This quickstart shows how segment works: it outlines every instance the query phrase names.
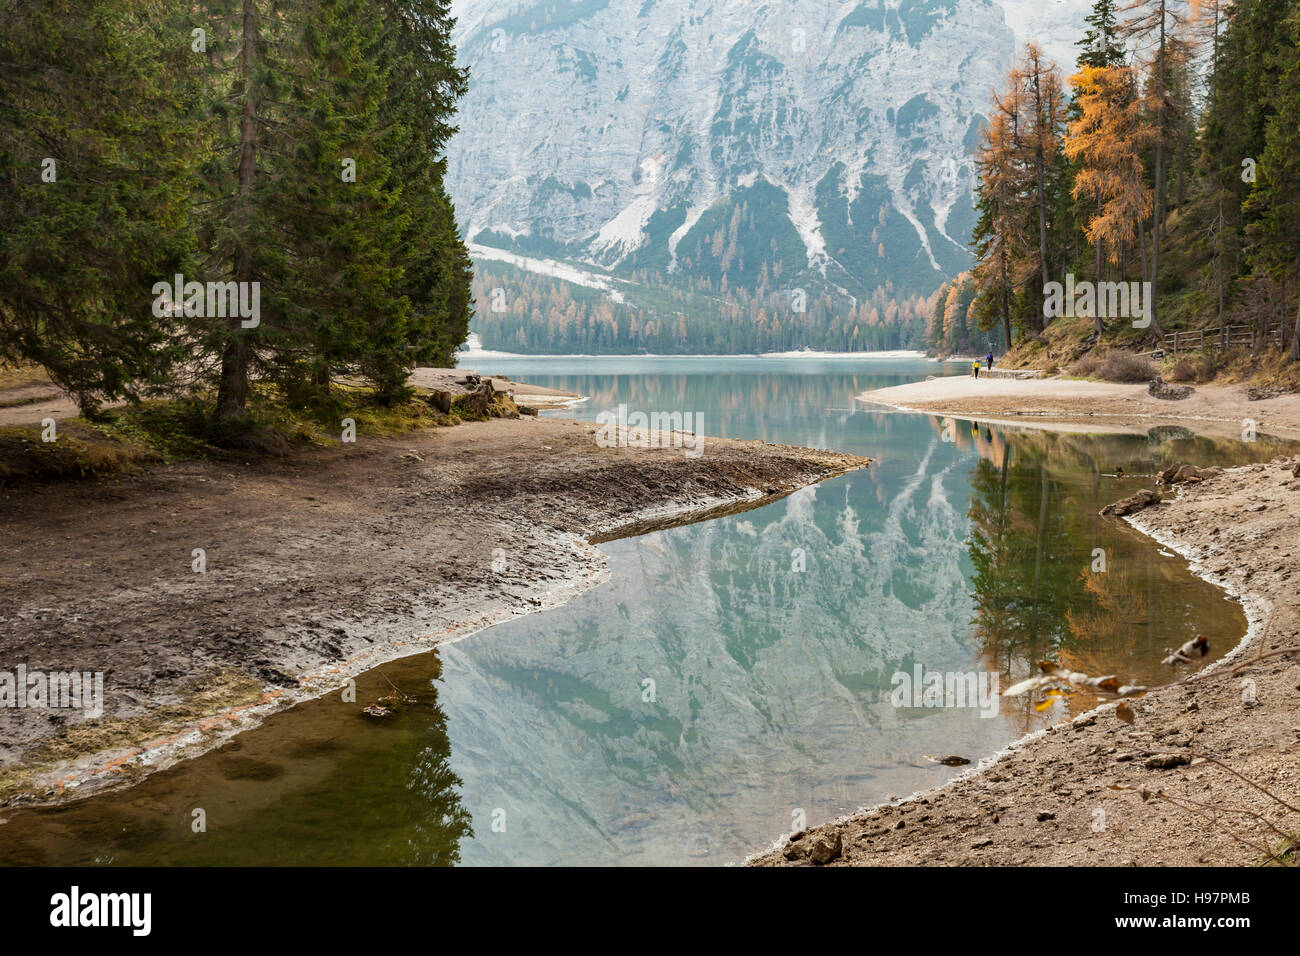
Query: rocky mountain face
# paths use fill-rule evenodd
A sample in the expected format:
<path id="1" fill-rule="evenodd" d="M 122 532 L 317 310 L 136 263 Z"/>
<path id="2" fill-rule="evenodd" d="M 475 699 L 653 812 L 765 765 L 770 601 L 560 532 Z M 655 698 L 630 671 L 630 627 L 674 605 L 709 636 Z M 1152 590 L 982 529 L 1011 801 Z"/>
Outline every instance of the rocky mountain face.
<path id="1" fill-rule="evenodd" d="M 1000 4 L 989 0 L 514 0 L 459 0 L 456 41 L 472 81 L 449 153 L 449 185 L 470 243 L 544 259 L 582 263 L 625 276 L 652 275 L 671 282 L 777 289 L 799 287 L 856 297 L 888 283 L 900 294 L 927 294 L 968 264 L 974 173 L 972 154 L 990 95 L 1011 65 L 1017 41 Z"/>

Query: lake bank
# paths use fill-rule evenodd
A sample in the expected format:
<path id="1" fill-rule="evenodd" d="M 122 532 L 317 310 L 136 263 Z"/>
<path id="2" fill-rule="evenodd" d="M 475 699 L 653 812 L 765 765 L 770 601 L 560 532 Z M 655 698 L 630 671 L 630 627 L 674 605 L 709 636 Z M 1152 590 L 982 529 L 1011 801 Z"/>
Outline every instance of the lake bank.
<path id="1" fill-rule="evenodd" d="M 1295 718 L 1300 697 L 1300 654 L 1254 658 L 1300 644 L 1300 612 L 1293 575 L 1300 549 L 1298 458 L 1235 468 L 1199 484 L 1181 486 L 1178 498 L 1134 515 L 1129 523 L 1187 559 L 1193 571 L 1239 598 L 1247 613 L 1250 629 L 1234 652 L 1206 669 L 1202 678 L 1153 691 L 1133 701 L 1134 722 L 1120 720 L 1114 703 L 1027 737 L 943 786 L 841 818 L 749 859 L 751 865 L 810 865 L 807 848 L 822 843 L 833 865 L 1250 865 L 1285 847 L 1287 839 L 1252 815 L 1262 814 L 1292 839 L 1300 828 L 1300 815 L 1285 812 L 1273 796 L 1296 807 L 1300 793 L 1300 729 Z M 1195 666 L 1170 667 L 1169 682 L 1187 678 Z"/>
<path id="2" fill-rule="evenodd" d="M 0 586 L 0 654 L 31 672 L 102 672 L 104 719 L 86 722 L 75 710 L 0 708 L 0 806 L 53 802 L 139 779 L 209 749 L 298 701 L 343 689 L 350 678 L 396 657 L 418 653 L 522 614 L 555 606 L 604 579 L 604 558 L 587 540 L 650 520 L 668 525 L 746 503 L 760 503 L 867 464 L 866 458 L 756 442 L 705 438 L 698 458 L 677 450 L 598 447 L 592 424 L 530 418 L 465 424 L 251 463 L 191 461 L 151 469 L 140 478 L 109 482 L 48 484 L 5 491 L 0 547 L 9 570 Z"/>
<path id="3" fill-rule="evenodd" d="M 1069 379 L 977 379 L 964 375 L 938 378 L 863 392 L 857 396 L 858 402 L 890 406 L 896 409 L 975 420 L 991 424 L 1018 425 L 1045 429 L 1076 430 L 1085 425 L 1088 431 L 1137 434 L 1163 424 L 1193 423 L 1197 432 L 1218 437 L 1241 436 L 1247 420 L 1253 421 L 1257 432 L 1300 439 L 1300 394 L 1283 395 L 1259 401 L 1248 400 L 1245 386 L 1199 385 L 1189 397 L 1178 401 L 1162 400 L 1150 395 L 1146 384 L 1121 384 Z"/>
<path id="4" fill-rule="evenodd" d="M 36 367 L 9 370 L 0 379 L 0 427 L 40 425 L 48 419 L 61 421 L 77 417 L 81 413 L 75 401 L 50 381 L 43 371 Z M 582 397 L 566 392 L 500 377 L 489 376 L 495 389 L 508 394 L 520 404 L 540 409 L 559 408 L 581 401 Z M 408 383 L 417 390 L 449 392 L 453 396 L 466 394 L 473 389 L 465 385 L 465 377 L 476 374 L 471 368 L 455 368 L 418 367 L 412 370 Z M 127 404 L 123 399 L 103 405 L 105 409 L 119 408 Z"/>

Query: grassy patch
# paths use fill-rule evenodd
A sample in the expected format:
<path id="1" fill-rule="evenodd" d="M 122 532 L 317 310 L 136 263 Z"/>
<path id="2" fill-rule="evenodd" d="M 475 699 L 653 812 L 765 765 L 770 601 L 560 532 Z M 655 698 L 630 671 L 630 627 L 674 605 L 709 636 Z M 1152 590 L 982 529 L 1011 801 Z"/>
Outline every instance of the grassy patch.
<path id="1" fill-rule="evenodd" d="M 1138 383 L 1150 381 L 1158 374 L 1155 365 L 1148 359 L 1130 352 L 1119 350 L 1103 351 L 1097 350 L 1085 355 L 1071 367 L 1070 374 L 1077 377 L 1099 379 L 1107 382 Z"/>
<path id="2" fill-rule="evenodd" d="M 159 460 L 159 456 L 147 446 L 132 441 L 106 436 L 82 419 L 58 422 L 54 441 L 43 441 L 41 426 L 17 426 L 0 428 L 0 486 L 28 481 L 97 478 L 138 473 L 144 465 Z"/>
<path id="3" fill-rule="evenodd" d="M 212 396 L 147 401 L 105 409 L 94 421 L 78 418 L 57 422 L 54 441 L 44 441 L 41 426 L 0 427 L 0 485 L 63 479 L 106 478 L 137 474 L 148 464 L 240 455 L 283 456 L 298 448 L 340 446 L 349 421 L 359 436 L 394 436 L 422 429 L 498 417 L 519 417 L 516 405 L 508 395 L 497 393 L 488 402 L 475 396 L 458 396 L 444 414 L 418 394 L 395 404 L 381 404 L 368 387 L 337 383 L 328 394 L 308 407 L 292 407 L 270 386 L 255 386 L 247 421 L 225 428 L 211 419 Z"/>

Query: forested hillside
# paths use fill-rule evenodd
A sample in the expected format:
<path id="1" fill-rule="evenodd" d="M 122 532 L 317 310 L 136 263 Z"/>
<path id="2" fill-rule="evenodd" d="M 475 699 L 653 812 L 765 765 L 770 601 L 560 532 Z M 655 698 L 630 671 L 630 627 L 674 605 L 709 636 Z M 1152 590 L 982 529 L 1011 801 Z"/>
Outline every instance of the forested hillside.
<path id="1" fill-rule="evenodd" d="M 925 348 L 925 320 L 934 298 L 915 296 L 894 298 L 888 283 L 863 299 L 849 303 L 831 294 L 779 289 L 764 280 L 756 290 L 703 280 L 670 281 L 650 270 L 639 272 L 634 279 L 618 284 L 618 297 L 491 260 L 476 263 L 474 287 L 475 327 L 487 348 L 530 353 L 633 354 L 731 354 L 806 349 L 843 352 Z"/>
<path id="2" fill-rule="evenodd" d="M 216 419 L 236 432 L 248 417 L 252 392 L 268 385 L 296 404 L 319 400 L 340 375 L 368 381 L 381 401 L 400 399 L 412 364 L 449 364 L 468 326 L 470 267 L 444 183 L 444 149 L 468 78 L 455 65 L 447 0 L 5 0 L 0 6 L 0 362 L 38 363 L 90 413 L 106 401 L 162 393 L 203 395 Z"/>
<path id="3" fill-rule="evenodd" d="M 992 332 L 1003 345 L 1018 345 L 1019 356 L 1031 361 L 1046 326 L 1064 313 L 1081 320 L 1079 349 L 1102 343 L 1151 349 L 1172 329 L 1212 329 L 1225 345 L 1229 326 L 1246 325 L 1258 349 L 1280 347 L 1293 362 L 1300 357 L 1300 7 L 1293 0 L 1096 0 L 1075 65 L 1055 65 L 1031 44 L 996 96 L 979 152 L 978 221 L 974 246 L 978 259 L 969 281 L 969 338 Z M 1101 284 L 1122 283 L 1145 301 L 1108 315 Z M 942 351 L 965 347 L 940 323 L 932 325 L 930 345 Z M 1081 291 L 1076 300 L 1061 302 L 1058 283 Z"/>

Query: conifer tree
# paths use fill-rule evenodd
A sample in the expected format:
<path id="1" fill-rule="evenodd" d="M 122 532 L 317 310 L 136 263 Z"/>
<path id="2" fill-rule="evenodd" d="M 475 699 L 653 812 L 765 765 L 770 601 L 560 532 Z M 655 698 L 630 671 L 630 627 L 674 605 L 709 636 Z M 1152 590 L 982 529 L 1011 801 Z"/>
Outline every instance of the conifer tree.
<path id="1" fill-rule="evenodd" d="M 1250 230 L 1252 260 L 1264 274 L 1280 280 L 1300 271 L 1300 9 L 1296 9 L 1278 28 L 1278 38 L 1269 61 L 1279 80 L 1271 95 L 1273 110 L 1265 129 L 1265 147 L 1258 165 L 1258 180 L 1245 205 L 1257 217 Z M 1300 360 L 1300 313 L 1299 309 L 1290 342 L 1289 359 Z"/>
<path id="2" fill-rule="evenodd" d="M 171 83 L 191 39 L 177 21 L 179 5 L 171 0 L 85 0 L 72 8 L 59 0 L 36 0 L 0 9 L 0 360 L 38 362 L 91 415 L 102 402 L 124 395 L 136 397 L 165 382 L 177 353 L 170 316 L 153 313 L 151 288 L 183 268 L 192 250 L 189 195 L 190 155 L 184 149 L 188 102 Z"/>
<path id="3" fill-rule="evenodd" d="M 1171 80 L 1175 64 L 1185 59 L 1177 46 L 1185 41 L 1182 32 L 1187 20 L 1187 0 L 1133 0 L 1124 10 L 1128 15 L 1124 31 L 1138 49 L 1145 47 L 1150 72 L 1143 86 L 1143 99 L 1154 134 L 1154 207 L 1151 225 L 1151 261 L 1149 275 L 1152 292 L 1147 307 L 1151 333 L 1159 337 L 1163 332 L 1158 317 L 1158 302 L 1160 287 L 1160 259 L 1167 204 L 1167 153 L 1177 119 L 1176 111 L 1170 109 Z"/>
<path id="4" fill-rule="evenodd" d="M 1091 11 L 1084 19 L 1089 26 L 1082 38 L 1076 45 L 1081 49 L 1076 65 L 1102 68 L 1124 65 L 1126 53 L 1121 38 L 1116 0 L 1096 0 Z"/>

